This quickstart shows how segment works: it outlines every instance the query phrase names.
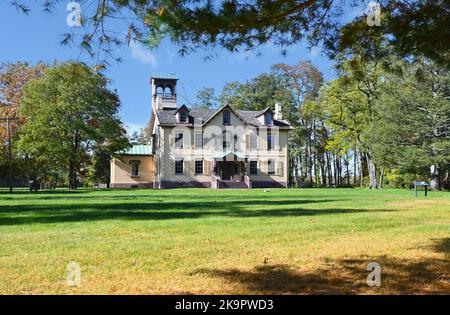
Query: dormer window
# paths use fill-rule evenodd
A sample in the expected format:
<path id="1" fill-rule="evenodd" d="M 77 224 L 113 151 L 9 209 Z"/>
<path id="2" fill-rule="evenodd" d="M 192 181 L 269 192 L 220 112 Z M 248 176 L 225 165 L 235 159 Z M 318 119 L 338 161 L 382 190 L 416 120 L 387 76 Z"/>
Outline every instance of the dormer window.
<path id="1" fill-rule="evenodd" d="M 180 111 L 179 115 L 180 123 L 187 123 L 188 121 L 188 115 L 187 111 L 183 110 L 181 111 Z"/>
<path id="2" fill-rule="evenodd" d="M 272 114 L 270 112 L 266 112 L 264 115 L 264 121 L 265 125 L 269 126 L 272 125 L 273 121 Z"/>
<path id="3" fill-rule="evenodd" d="M 223 113 L 223 125 L 230 125 L 230 111 L 228 110 L 224 110 Z"/>

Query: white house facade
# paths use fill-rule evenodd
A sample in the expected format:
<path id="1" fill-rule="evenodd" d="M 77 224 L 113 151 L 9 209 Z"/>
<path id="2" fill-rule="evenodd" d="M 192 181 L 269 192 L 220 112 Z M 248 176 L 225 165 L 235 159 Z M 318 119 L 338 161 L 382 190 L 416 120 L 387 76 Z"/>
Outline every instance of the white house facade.
<path id="1" fill-rule="evenodd" d="M 260 111 L 248 111 L 236 110 L 227 105 L 217 109 L 190 108 L 185 105 L 178 106 L 176 90 L 178 79 L 172 75 L 155 75 L 151 79 L 153 105 L 150 126 L 152 134 L 151 160 L 153 165 L 146 169 L 152 169 L 153 175 L 151 179 L 153 188 L 205 187 L 212 188 L 246 188 L 287 187 L 288 177 L 288 133 L 291 128 L 290 124 L 282 117 L 280 104 L 275 104 L 274 111 L 270 108 Z M 133 162 L 139 161 L 139 156 L 133 156 Z M 136 167 L 134 167 L 134 176 L 136 177 Z M 116 166 L 112 161 L 112 169 Z"/>

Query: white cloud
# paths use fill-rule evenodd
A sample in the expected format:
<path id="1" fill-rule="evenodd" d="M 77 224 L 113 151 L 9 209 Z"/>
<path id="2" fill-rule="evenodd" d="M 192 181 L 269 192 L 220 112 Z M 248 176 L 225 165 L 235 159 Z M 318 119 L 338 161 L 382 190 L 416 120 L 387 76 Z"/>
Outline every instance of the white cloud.
<path id="1" fill-rule="evenodd" d="M 158 64 L 155 55 L 148 50 L 139 43 L 140 42 L 131 41 L 129 45 L 132 53 L 132 57 L 142 62 L 142 63 L 151 65 L 153 67 L 157 67 Z"/>

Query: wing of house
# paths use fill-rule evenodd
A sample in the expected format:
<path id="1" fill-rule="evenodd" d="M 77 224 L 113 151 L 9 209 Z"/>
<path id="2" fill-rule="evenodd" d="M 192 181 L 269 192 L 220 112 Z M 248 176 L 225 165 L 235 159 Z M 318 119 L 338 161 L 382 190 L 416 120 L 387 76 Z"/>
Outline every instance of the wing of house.
<path id="1" fill-rule="evenodd" d="M 110 188 L 152 188 L 154 179 L 154 163 L 152 145 L 148 145 L 136 145 L 129 149 L 117 152 L 117 156 L 111 160 L 111 172 L 110 177 L 111 179 Z"/>
<path id="2" fill-rule="evenodd" d="M 156 75 L 151 78 L 153 102 L 150 126 L 152 133 L 152 151 L 145 163 L 152 163 L 153 176 L 149 177 L 148 184 L 156 188 L 195 187 L 229 188 L 276 187 L 286 187 L 288 179 L 288 132 L 292 129 L 289 123 L 282 118 L 281 105 L 276 104 L 274 110 L 267 108 L 262 111 L 247 111 L 235 110 L 227 105 L 217 109 L 189 108 L 185 105 L 177 106 L 176 84 L 178 79 L 172 75 Z M 127 160 L 130 165 L 138 160 L 134 154 L 134 162 Z M 131 177 L 133 169 L 129 169 Z"/>

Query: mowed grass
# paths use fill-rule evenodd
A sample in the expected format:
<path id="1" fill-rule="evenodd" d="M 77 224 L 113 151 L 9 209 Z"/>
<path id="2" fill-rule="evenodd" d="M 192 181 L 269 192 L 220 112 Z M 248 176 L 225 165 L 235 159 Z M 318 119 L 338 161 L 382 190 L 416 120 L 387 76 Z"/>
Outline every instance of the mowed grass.
<path id="1" fill-rule="evenodd" d="M 0 191 L 0 294 L 178 294 L 245 294 L 322 294 L 449 293 L 450 192 L 431 192 L 428 197 L 413 197 L 412 191 L 400 190 L 373 191 L 358 189 L 300 189 L 242 190 L 176 189 L 172 190 L 89 190 L 30 193 L 23 191 L 12 194 Z M 370 287 L 366 284 L 367 266 L 371 261 L 381 264 L 381 287 Z M 81 265 L 81 282 L 79 287 L 69 287 L 66 283 L 67 272 L 66 267 L 70 261 Z"/>

